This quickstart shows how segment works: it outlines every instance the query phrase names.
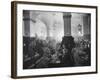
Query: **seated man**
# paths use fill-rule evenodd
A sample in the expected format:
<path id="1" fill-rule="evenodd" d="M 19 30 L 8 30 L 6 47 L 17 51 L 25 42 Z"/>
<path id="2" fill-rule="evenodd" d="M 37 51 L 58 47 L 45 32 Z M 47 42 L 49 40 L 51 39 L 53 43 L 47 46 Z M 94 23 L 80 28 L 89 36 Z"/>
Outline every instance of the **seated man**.
<path id="1" fill-rule="evenodd" d="M 63 41 L 62 39 L 62 44 L 61 44 L 63 52 L 62 61 L 61 59 L 62 66 L 66 67 L 65 66 L 67 67 L 74 66 L 74 58 L 72 52 L 72 50 L 74 47 L 75 46 L 74 39 L 72 36 L 64 36 Z"/>

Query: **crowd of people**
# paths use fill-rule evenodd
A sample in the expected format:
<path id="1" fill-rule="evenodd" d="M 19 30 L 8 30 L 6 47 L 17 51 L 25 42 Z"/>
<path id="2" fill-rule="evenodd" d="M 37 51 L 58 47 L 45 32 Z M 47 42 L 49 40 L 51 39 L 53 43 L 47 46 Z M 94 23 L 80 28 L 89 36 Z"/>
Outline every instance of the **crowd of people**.
<path id="1" fill-rule="evenodd" d="M 48 39 L 50 40 L 42 40 L 36 37 L 33 38 L 33 39 L 29 41 L 28 45 L 27 50 L 28 53 L 24 54 L 23 63 L 24 69 L 43 68 L 58 67 L 66 67 L 81 66 L 88 65 L 86 66 L 90 65 L 90 42 L 88 41 L 82 40 L 78 43 L 75 43 L 72 37 L 72 40 L 68 40 L 63 38 L 62 42 L 56 42 L 56 41 L 52 39 L 53 40 Z M 25 47 L 27 46 L 24 46 L 24 49 L 26 49 Z"/>

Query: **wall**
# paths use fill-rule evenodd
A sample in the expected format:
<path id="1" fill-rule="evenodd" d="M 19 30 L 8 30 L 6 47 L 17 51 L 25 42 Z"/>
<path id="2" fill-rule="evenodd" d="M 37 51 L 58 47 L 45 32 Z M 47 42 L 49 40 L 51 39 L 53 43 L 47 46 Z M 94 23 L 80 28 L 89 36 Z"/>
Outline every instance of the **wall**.
<path id="1" fill-rule="evenodd" d="M 83 15 L 86 15 L 81 13 L 81 14 L 76 13 L 72 13 L 72 17 L 71 21 L 72 25 L 71 23 L 72 28 L 71 26 L 72 34 L 72 35 L 77 37 L 78 35 L 79 37 L 78 28 L 79 23 L 82 27 L 82 30 L 84 26 L 83 25 Z M 82 33 L 83 34 L 83 30 Z M 83 36 L 84 35 L 82 35 L 82 36 Z"/>
<path id="2" fill-rule="evenodd" d="M 11 64 L 11 0 L 0 0 L 0 80 L 15 80 L 13 79 L 10 78 Z M 34 80 L 100 80 L 100 69 L 99 69 L 99 73 L 97 74 L 80 75 L 68 76 L 52 77 L 39 78 L 35 78 Z M 38 1 L 55 3 L 74 4 L 86 5 L 100 5 L 100 0 L 99 2 L 99 0 L 32 0 L 30 1 L 35 1 L 39 2 Z M 100 37 L 98 37 L 98 47 L 100 47 L 99 44 L 100 46 Z M 32 80 L 34 79 L 32 78 L 28 79 L 25 80 Z M 100 20 L 100 16 L 98 16 L 99 22 Z M 98 61 L 98 64 L 100 61 L 100 58 Z M 99 53 L 98 56 L 99 58 L 100 56 L 100 55 Z M 97 67 L 100 67 L 100 64 L 97 65 L 99 66 Z M 99 27 L 98 27 L 98 31 L 100 28 L 100 27 Z M 98 53 L 100 52 L 100 50 L 98 50 Z M 98 14 L 100 14 L 100 11 L 99 11 Z M 99 6 L 99 10 L 100 10 L 100 8 L 100 6 Z M 100 34 L 100 32 L 97 33 Z M 100 23 L 99 25 L 98 26 L 100 26 Z M 24 80 L 23 78 L 22 80 Z"/>

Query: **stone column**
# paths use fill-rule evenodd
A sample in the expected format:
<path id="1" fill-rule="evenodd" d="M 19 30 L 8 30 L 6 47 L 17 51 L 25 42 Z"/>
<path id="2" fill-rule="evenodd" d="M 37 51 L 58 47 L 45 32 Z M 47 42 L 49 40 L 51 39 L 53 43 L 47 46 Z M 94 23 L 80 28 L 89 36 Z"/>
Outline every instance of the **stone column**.
<path id="1" fill-rule="evenodd" d="M 71 35 L 71 13 L 69 12 L 65 12 L 67 13 L 63 13 L 64 25 L 64 36 L 62 40 L 62 45 L 65 45 L 66 48 L 70 50 L 69 51 L 70 53 L 75 44 L 74 43 L 74 39 Z"/>
<path id="2" fill-rule="evenodd" d="M 24 12 L 23 10 L 23 25 L 24 23 L 23 27 L 24 31 L 23 29 L 24 33 L 24 37 L 25 36 L 29 37 L 30 35 L 30 11 L 25 10 Z"/>
<path id="3" fill-rule="evenodd" d="M 63 44 L 65 46 L 66 50 L 69 50 L 65 53 L 64 57 L 63 57 L 61 62 L 63 66 L 74 66 L 74 60 L 72 52 L 73 47 L 75 46 L 74 39 L 71 35 L 71 13 L 68 12 L 64 13 L 63 12 L 64 26 L 64 36 L 62 40 L 62 44 L 61 42 L 63 48 Z"/>
<path id="4" fill-rule="evenodd" d="M 29 57 L 29 51 L 30 53 L 29 49 L 30 37 L 30 11 L 26 10 L 24 10 L 23 13 L 23 51 L 24 55 L 28 55 Z M 26 59 L 25 56 L 24 58 Z"/>
<path id="5" fill-rule="evenodd" d="M 63 13 L 64 25 L 64 36 L 71 36 L 71 13 L 69 12 L 65 13 Z"/>
<path id="6" fill-rule="evenodd" d="M 86 39 L 90 40 L 91 28 L 90 29 L 91 23 L 91 15 L 89 14 L 87 14 L 83 16 L 83 27 L 84 39 Z"/>

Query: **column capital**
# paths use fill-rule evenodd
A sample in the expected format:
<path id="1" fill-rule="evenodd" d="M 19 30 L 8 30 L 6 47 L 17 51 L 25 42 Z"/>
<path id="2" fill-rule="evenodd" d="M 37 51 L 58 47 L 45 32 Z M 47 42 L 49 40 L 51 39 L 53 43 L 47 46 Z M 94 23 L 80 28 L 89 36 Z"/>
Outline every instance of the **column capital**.
<path id="1" fill-rule="evenodd" d="M 63 18 L 71 18 L 71 16 L 72 16 L 70 12 L 63 12 Z"/>

